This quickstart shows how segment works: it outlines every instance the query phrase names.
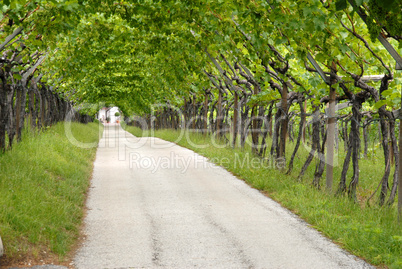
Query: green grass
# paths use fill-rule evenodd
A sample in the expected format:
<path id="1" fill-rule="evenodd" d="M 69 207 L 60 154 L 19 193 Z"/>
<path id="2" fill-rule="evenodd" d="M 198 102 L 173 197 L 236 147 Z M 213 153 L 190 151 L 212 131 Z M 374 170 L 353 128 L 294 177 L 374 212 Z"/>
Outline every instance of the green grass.
<path id="1" fill-rule="evenodd" d="M 96 148 L 85 149 L 74 146 L 69 140 L 66 134 L 64 123 L 60 123 L 38 134 L 25 130 L 22 142 L 13 145 L 13 149 L 0 155 L 0 232 L 8 259 L 22 257 L 26 255 L 37 256 L 41 250 L 50 251 L 62 258 L 67 253 L 78 238 L 80 225 L 83 217 L 83 209 L 92 169 Z M 74 138 L 81 142 L 87 143 L 99 141 L 100 128 L 98 123 L 82 124 L 72 122 L 71 129 Z"/>
<path id="2" fill-rule="evenodd" d="M 301 182 L 297 180 L 298 174 L 307 156 L 308 152 L 302 145 L 295 161 L 293 173 L 288 176 L 278 169 L 268 167 L 263 168 L 258 158 L 254 159 L 248 147 L 244 150 L 225 147 L 219 149 L 211 145 L 211 137 L 193 133 L 188 134 L 191 142 L 184 136 L 178 141 L 179 132 L 171 130 L 158 130 L 153 135 L 191 149 L 208 158 L 218 164 L 223 166 L 255 188 L 262 191 L 304 219 L 314 227 L 345 249 L 375 265 L 392 268 L 402 268 L 402 232 L 401 225 L 397 220 L 397 213 L 396 206 L 380 208 L 375 200 L 367 207 L 366 200 L 376 188 L 383 172 L 383 159 L 380 152 L 374 153 L 367 159 L 360 159 L 360 180 L 357 194 L 360 203 L 354 203 L 346 197 L 337 197 L 322 190 L 318 190 L 311 185 L 317 159 L 313 161 Z M 334 168 L 334 189 L 336 190 L 342 167 L 342 162 L 345 154 L 340 150 L 339 155 L 340 165 Z M 149 136 L 151 132 L 128 126 L 127 130 L 136 136 Z M 238 161 L 246 158 L 255 161 L 255 168 L 246 165 L 242 167 Z M 294 145 L 290 142 L 287 147 L 287 156 L 290 156 Z M 197 145 L 206 145 L 205 149 L 197 146 Z M 348 182 L 352 173 L 349 170 Z M 339 149 L 344 149 L 342 144 Z M 325 181 L 325 172 L 323 177 Z"/>

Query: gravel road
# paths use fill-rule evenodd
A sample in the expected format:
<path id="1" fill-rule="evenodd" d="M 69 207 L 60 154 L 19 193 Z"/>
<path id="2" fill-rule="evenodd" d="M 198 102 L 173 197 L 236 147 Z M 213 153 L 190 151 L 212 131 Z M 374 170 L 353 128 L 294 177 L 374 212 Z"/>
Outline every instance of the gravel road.
<path id="1" fill-rule="evenodd" d="M 106 126 L 104 136 L 100 142 L 94 166 L 94 173 L 87 203 L 88 211 L 85 221 L 87 238 L 77 253 L 74 262 L 76 268 L 90 269 L 109 268 L 272 268 L 372 268 L 368 264 L 342 250 L 293 214 L 225 170 L 212 164 L 205 158 L 189 150 L 156 138 L 137 138 L 124 131 L 118 126 Z"/>

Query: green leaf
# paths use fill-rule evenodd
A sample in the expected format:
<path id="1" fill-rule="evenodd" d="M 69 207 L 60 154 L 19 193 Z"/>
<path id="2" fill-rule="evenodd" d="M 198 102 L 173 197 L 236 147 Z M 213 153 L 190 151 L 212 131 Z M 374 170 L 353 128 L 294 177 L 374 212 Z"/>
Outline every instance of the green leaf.
<path id="1" fill-rule="evenodd" d="M 356 0 L 356 4 L 357 6 L 361 6 L 363 4 L 363 0 Z"/>
<path id="2" fill-rule="evenodd" d="M 318 31 L 322 31 L 325 27 L 325 18 L 323 17 L 317 17 L 313 19 L 313 20 L 315 24 L 315 26 Z"/>
<path id="3" fill-rule="evenodd" d="M 390 95 L 394 92 L 393 91 L 392 89 L 389 89 L 387 90 L 383 92 L 382 91 L 382 96 L 386 96 L 385 97 Z"/>
<path id="4" fill-rule="evenodd" d="M 348 36 L 348 32 L 344 31 L 342 31 L 339 33 L 343 39 L 346 39 Z"/>
<path id="5" fill-rule="evenodd" d="M 312 14 L 311 7 L 307 6 L 303 8 L 303 15 L 307 17 L 311 15 Z"/>
<path id="6" fill-rule="evenodd" d="M 22 78 L 22 76 L 20 74 L 16 73 L 13 74 L 14 79 L 19 80 L 23 79 Z"/>
<path id="7" fill-rule="evenodd" d="M 277 40 L 276 38 L 275 44 L 278 45 L 283 44 L 287 42 L 287 39 L 285 38 L 278 38 Z"/>
<path id="8" fill-rule="evenodd" d="M 381 100 L 377 102 L 376 102 L 374 106 L 375 109 L 378 109 L 384 105 L 388 104 L 387 103 L 386 100 Z"/>
<path id="9" fill-rule="evenodd" d="M 347 0 L 337 0 L 336 5 L 336 9 L 337 11 L 346 9 L 347 7 Z"/>

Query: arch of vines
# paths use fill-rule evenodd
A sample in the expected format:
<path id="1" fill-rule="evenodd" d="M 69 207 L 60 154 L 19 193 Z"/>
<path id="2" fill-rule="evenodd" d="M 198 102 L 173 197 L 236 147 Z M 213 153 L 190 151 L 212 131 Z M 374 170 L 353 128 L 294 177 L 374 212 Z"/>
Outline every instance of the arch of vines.
<path id="1" fill-rule="evenodd" d="M 101 103 L 118 105 L 126 116 L 137 114 L 133 124 L 139 123 L 139 117 L 155 128 L 187 128 L 217 135 L 234 147 L 244 147 L 249 136 L 252 152 L 260 157 L 268 156 L 286 161 L 286 173 L 296 173 L 300 179 L 313 162 L 316 167 L 312 183 L 320 189 L 324 170 L 327 169 L 327 187 L 331 188 L 332 147 L 337 148 L 339 139 L 344 141 L 345 157 L 339 162 L 343 170 L 335 188 L 338 194 L 346 193 L 354 200 L 359 182 L 359 159 L 367 157 L 370 134 L 376 133 L 384 159 L 383 171 L 378 179 L 379 203 L 392 205 L 397 196 L 399 167 L 399 151 L 396 133 L 401 99 L 401 65 L 397 64 L 402 45 L 402 0 L 356 0 L 249 0 L 164 1 L 60 0 L 2 0 L 0 4 L 2 11 L 0 19 L 1 39 L 0 79 L 0 150 L 6 147 L 6 136 L 12 142 L 14 136 L 19 137 L 25 119 L 29 117 L 31 126 L 42 126 L 62 119 L 66 112 L 83 104 L 99 104 L 80 107 L 82 111 L 93 115 Z M 308 141 L 310 151 L 302 167 L 296 172 L 293 164 L 301 144 Z M 286 153 L 288 139 L 294 140 L 294 147 Z M 348 180 L 347 171 L 352 169 L 352 177 Z M 314 156 L 322 156 L 317 163 L 313 161 Z"/>

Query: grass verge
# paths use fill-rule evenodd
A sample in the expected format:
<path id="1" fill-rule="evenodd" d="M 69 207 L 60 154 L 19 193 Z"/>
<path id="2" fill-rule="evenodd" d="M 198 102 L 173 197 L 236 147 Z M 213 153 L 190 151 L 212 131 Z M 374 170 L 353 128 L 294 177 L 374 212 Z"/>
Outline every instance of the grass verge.
<path id="1" fill-rule="evenodd" d="M 62 260 L 76 241 L 79 235 L 79 228 L 83 219 L 84 205 L 90 177 L 92 172 L 92 165 L 97 148 L 83 148 L 73 145 L 70 141 L 72 136 L 77 141 L 85 143 L 98 143 L 101 126 L 97 123 L 84 124 L 74 123 L 69 127 L 63 123 L 59 123 L 38 134 L 26 130 L 22 141 L 14 145 L 12 150 L 0 155 L 0 232 L 5 250 L 5 255 L 0 261 L 0 265 L 15 264 L 26 259 L 39 260 L 50 255 Z"/>
<path id="2" fill-rule="evenodd" d="M 373 159 L 360 160 L 361 180 L 358 191 L 359 203 L 352 202 L 346 197 L 337 197 L 322 190 L 318 190 L 310 184 L 314 173 L 315 163 L 311 164 L 302 182 L 297 180 L 297 176 L 308 154 L 307 149 L 300 149 L 294 165 L 294 172 L 290 175 L 286 175 L 281 171 L 258 162 L 260 160 L 252 156 L 249 149 L 244 150 L 230 148 L 212 137 L 188 132 L 181 136 L 180 131 L 168 130 L 159 130 L 154 132 L 154 136 L 173 142 L 190 149 L 208 158 L 213 162 L 224 167 L 253 187 L 262 191 L 275 200 L 298 215 L 343 248 L 373 264 L 383 268 L 402 268 L 402 232 L 401 225 L 397 220 L 396 204 L 392 207 L 380 207 L 375 203 L 367 206 L 365 201 L 377 185 L 383 170 L 380 154 Z M 137 136 L 147 136 L 151 133 L 127 125 L 126 130 Z M 335 167 L 334 176 L 335 180 L 340 178 L 342 164 Z M 286 156 L 290 156 L 294 144 L 289 143 Z M 339 152 L 339 160 L 343 160 L 343 153 Z M 338 183 L 334 182 L 334 189 Z M 244 165 L 241 164 L 248 159 Z M 252 161 L 255 165 L 250 165 Z"/>

